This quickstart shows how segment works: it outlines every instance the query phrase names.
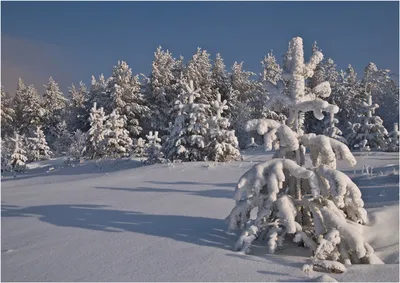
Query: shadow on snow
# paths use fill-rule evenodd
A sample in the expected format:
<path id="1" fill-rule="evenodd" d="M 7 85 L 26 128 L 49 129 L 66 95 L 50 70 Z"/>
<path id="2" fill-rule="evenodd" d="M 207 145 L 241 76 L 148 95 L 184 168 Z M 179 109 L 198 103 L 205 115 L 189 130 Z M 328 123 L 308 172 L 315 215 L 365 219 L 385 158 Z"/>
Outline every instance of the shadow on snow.
<path id="1" fill-rule="evenodd" d="M 1 217 L 34 217 L 44 222 L 61 227 L 70 227 L 115 233 L 122 232 L 131 232 L 160 237 L 170 238 L 174 240 L 202 246 L 210 246 L 230 250 L 231 246 L 234 241 L 233 236 L 226 233 L 226 222 L 222 219 L 175 215 L 160 215 L 146 214 L 139 212 L 107 209 L 107 206 L 101 205 L 54 205 L 34 206 L 23 208 L 18 208 L 8 205 L 2 205 L 2 213 Z"/>

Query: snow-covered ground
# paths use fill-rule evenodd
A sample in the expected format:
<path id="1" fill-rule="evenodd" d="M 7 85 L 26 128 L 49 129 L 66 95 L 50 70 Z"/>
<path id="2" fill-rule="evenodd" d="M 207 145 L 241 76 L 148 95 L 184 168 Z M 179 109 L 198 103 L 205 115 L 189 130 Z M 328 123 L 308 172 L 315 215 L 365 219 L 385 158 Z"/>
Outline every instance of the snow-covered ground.
<path id="1" fill-rule="evenodd" d="M 265 247 L 255 245 L 250 255 L 243 255 L 231 250 L 238 236 L 226 233 L 227 224 L 224 220 L 234 206 L 233 195 L 235 185 L 240 176 L 257 162 L 270 159 L 272 154 L 257 150 L 246 152 L 244 161 L 216 165 L 204 162 L 145 166 L 134 160 L 98 163 L 92 162 L 77 164 L 73 167 L 62 168 L 63 160 L 54 160 L 32 164 L 29 172 L 16 177 L 5 175 L 2 179 L 2 213 L 1 217 L 2 239 L 2 265 L 1 273 L 3 281 L 309 281 L 323 273 L 312 272 L 309 278 L 301 269 L 302 265 L 308 262 L 310 254 L 308 250 L 287 241 L 284 249 L 273 255 L 267 254 Z M 354 153 L 358 162 L 354 169 L 339 161 L 338 168 L 348 174 L 360 188 L 369 213 L 370 225 L 361 228 L 365 236 L 385 265 L 353 265 L 343 274 L 329 275 L 340 281 L 399 281 L 399 153 L 372 152 L 368 154 Z M 372 175 L 362 175 L 364 164 L 373 167 Z"/>

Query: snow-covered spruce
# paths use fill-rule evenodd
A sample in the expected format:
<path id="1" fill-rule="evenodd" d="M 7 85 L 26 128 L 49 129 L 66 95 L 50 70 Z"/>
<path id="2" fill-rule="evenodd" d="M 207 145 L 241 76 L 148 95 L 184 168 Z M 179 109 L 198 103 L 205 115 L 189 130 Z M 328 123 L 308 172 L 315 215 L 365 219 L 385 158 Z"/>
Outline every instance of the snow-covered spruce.
<path id="1" fill-rule="evenodd" d="M 68 151 L 68 157 L 72 158 L 74 160 L 79 160 L 84 156 L 86 148 L 85 146 L 87 137 L 87 133 L 84 133 L 79 129 L 74 132 L 71 144 Z"/>
<path id="2" fill-rule="evenodd" d="M 211 106 L 213 110 L 216 115 L 210 119 L 209 124 L 209 134 L 208 132 L 210 142 L 207 146 L 208 151 L 208 160 L 223 162 L 238 160 L 241 158 L 239 149 L 238 148 L 238 141 L 235 135 L 235 131 L 228 129 L 230 125 L 229 119 L 221 116 L 224 110 L 230 109 L 227 105 L 227 100 L 221 101 L 221 94 L 217 91 L 217 99 L 212 102 Z"/>
<path id="3" fill-rule="evenodd" d="M 354 166 L 356 161 L 347 146 L 338 140 L 322 135 L 304 134 L 301 128 L 302 119 L 304 111 L 312 111 L 319 118 L 323 111 L 337 113 L 336 107 L 316 97 L 329 97 L 329 84 L 322 83 L 313 89 L 313 93 L 305 95 L 303 81 L 309 77 L 316 63 L 323 54 L 314 53 L 309 64 L 302 64 L 302 42 L 297 37 L 290 43 L 286 64 L 288 71 L 284 75 L 289 81 L 292 97 L 284 101 L 291 101 L 295 113 L 291 115 L 289 127 L 272 120 L 262 119 L 249 120 L 246 127 L 248 131 L 255 131 L 264 137 L 266 150 L 277 149 L 277 153 L 271 161 L 260 163 L 254 166 L 241 177 L 237 185 L 235 195 L 236 205 L 227 218 L 230 229 L 241 229 L 242 233 L 235 245 L 235 249 L 250 253 L 251 243 L 257 239 L 264 240 L 270 252 L 274 252 L 283 243 L 285 235 L 294 235 L 294 242 L 302 243 L 313 251 L 313 265 L 334 272 L 345 272 L 344 264 L 359 263 L 382 263 L 375 255 L 373 249 L 352 225 L 366 224 L 367 217 L 359 188 L 343 173 L 335 170 L 337 159 L 344 159 Z M 314 167 L 310 169 L 303 167 L 306 147 L 311 149 L 311 157 Z M 251 212 L 256 207 L 258 211 L 256 218 L 250 219 Z"/>
<path id="4" fill-rule="evenodd" d="M 27 151 L 27 155 L 29 162 L 34 161 L 48 159 L 51 157 L 52 153 L 46 141 L 45 136 L 40 126 L 37 126 L 34 132 L 33 133 L 33 137 L 28 137 Z"/>
<path id="5" fill-rule="evenodd" d="M 398 123 L 394 123 L 393 130 L 390 134 L 389 132 L 387 145 L 385 151 L 392 152 L 398 152 L 399 150 L 399 141 L 400 133 Z"/>
<path id="6" fill-rule="evenodd" d="M 132 147 L 132 141 L 129 135 L 129 131 L 125 128 L 126 122 L 126 116 L 120 116 L 117 110 L 113 110 L 113 111 L 108 117 L 105 123 L 105 143 L 104 141 L 105 149 L 105 155 L 112 158 L 124 157 L 128 156 L 130 151 Z"/>
<path id="7" fill-rule="evenodd" d="M 373 63 L 371 63 L 366 67 L 364 77 L 361 83 L 361 103 L 360 107 L 361 112 L 358 116 L 357 121 L 354 123 L 349 122 L 348 124 L 350 132 L 346 138 L 348 140 L 351 147 L 359 148 L 364 151 L 368 151 L 371 149 L 386 149 L 388 132 L 384 126 L 381 117 L 374 115 L 376 110 L 380 106 L 376 103 L 373 103 L 373 99 L 372 95 L 374 90 L 379 89 L 384 82 L 381 82 L 381 73 Z"/>
<path id="8" fill-rule="evenodd" d="M 97 104 L 96 101 L 91 109 L 89 120 L 90 122 L 90 128 L 87 135 L 86 154 L 90 159 L 94 159 L 98 157 L 102 157 L 104 155 L 105 147 L 104 148 L 105 130 L 104 125 L 107 118 L 104 112 L 103 108 L 97 109 Z"/>
<path id="9" fill-rule="evenodd" d="M 151 130 L 148 135 L 146 135 L 147 140 L 148 138 L 148 143 L 146 144 L 146 148 L 147 158 L 144 162 L 146 163 L 144 164 L 150 164 L 163 163 L 164 159 L 163 158 L 163 154 L 161 151 L 162 147 L 160 143 L 162 141 L 161 140 L 158 136 L 158 131 L 155 131 L 153 135 L 153 133 Z"/>
<path id="10" fill-rule="evenodd" d="M 13 171 L 18 172 L 24 172 L 26 169 L 26 163 L 28 159 L 26 155 L 26 150 L 22 147 L 24 147 L 23 142 L 24 137 L 15 132 L 14 137 L 10 139 L 13 143 L 13 146 L 12 153 L 9 160 L 9 163 Z"/>
<path id="11" fill-rule="evenodd" d="M 194 89 L 192 80 L 189 84 L 185 83 L 184 84 L 186 91 L 181 94 L 179 99 L 176 103 L 175 107 L 178 111 L 178 114 L 175 120 L 172 131 L 163 146 L 163 152 L 167 159 L 171 160 L 178 159 L 185 161 L 203 161 L 207 155 L 206 150 L 206 138 L 208 130 L 208 126 L 206 113 L 210 105 L 195 102 L 195 98 L 201 98 L 200 89 Z"/>
<path id="12" fill-rule="evenodd" d="M 133 152 L 132 152 L 135 157 L 143 157 L 147 156 L 146 149 L 146 140 L 139 137 L 139 138 L 134 140 L 133 143 Z"/>

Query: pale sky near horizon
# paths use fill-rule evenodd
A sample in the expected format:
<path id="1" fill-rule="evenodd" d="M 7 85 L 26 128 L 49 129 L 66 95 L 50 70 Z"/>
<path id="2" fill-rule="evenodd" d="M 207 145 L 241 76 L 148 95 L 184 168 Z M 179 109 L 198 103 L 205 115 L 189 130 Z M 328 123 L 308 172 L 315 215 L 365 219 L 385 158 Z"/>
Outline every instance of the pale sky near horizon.
<path id="1" fill-rule="evenodd" d="M 206 49 L 214 59 L 217 52 L 221 53 L 229 71 L 234 61 L 244 61 L 244 68 L 259 74 L 262 70 L 260 62 L 266 53 L 272 49 L 279 60 L 286 50 L 289 40 L 295 36 L 303 36 L 306 58 L 310 55 L 312 43 L 317 41 L 325 56 L 333 59 L 338 65 L 338 69 L 344 69 L 351 63 L 361 77 L 365 65 L 372 61 L 380 68 L 389 69 L 398 76 L 399 64 L 399 2 L 376 2 L 1 2 L 1 17 L 2 83 L 6 91 L 15 91 L 18 77 L 22 77 L 27 84 L 34 84 L 40 91 L 50 75 L 59 82 L 64 92 L 71 83 L 90 82 L 91 75 L 98 76 L 101 72 L 108 76 L 118 60 L 127 61 L 134 73 L 149 74 L 154 53 L 158 45 L 170 50 L 175 57 L 183 56 L 187 62 L 199 46 Z"/>

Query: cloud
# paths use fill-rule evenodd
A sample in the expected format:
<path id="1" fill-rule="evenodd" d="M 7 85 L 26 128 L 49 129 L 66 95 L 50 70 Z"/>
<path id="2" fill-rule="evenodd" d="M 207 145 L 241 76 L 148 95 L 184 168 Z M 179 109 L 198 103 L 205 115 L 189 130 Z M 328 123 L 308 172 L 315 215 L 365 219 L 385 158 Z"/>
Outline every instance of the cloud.
<path id="1" fill-rule="evenodd" d="M 66 91 L 68 86 L 71 84 L 73 71 L 72 65 L 65 51 L 58 46 L 39 42 L 27 39 L 19 38 L 7 35 L 1 35 L 1 83 L 5 90 L 12 93 L 16 89 L 18 78 L 21 77 L 27 85 L 33 84 L 41 94 L 44 90 L 43 85 L 47 83 L 50 75 L 59 83 L 62 90 Z"/>

